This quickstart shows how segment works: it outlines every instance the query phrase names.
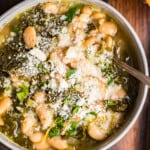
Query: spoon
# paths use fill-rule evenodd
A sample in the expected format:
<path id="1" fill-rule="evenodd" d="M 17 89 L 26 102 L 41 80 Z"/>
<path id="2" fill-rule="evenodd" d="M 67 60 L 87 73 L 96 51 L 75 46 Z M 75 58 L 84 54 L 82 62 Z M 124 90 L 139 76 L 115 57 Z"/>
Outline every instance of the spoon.
<path id="1" fill-rule="evenodd" d="M 119 66 L 120 66 L 124 69 L 130 74 L 137 79 L 143 83 L 150 86 L 150 77 L 147 76 L 141 72 L 134 68 L 125 63 L 121 60 L 115 55 L 114 54 L 113 59 Z"/>

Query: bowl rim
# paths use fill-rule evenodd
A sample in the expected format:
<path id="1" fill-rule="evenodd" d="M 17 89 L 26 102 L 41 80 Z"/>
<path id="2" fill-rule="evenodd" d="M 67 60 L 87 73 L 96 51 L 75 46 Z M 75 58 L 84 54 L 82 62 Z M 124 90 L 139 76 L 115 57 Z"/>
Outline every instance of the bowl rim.
<path id="1" fill-rule="evenodd" d="M 124 25 L 126 26 L 130 33 L 133 37 L 140 51 L 140 55 L 143 65 L 144 66 L 143 71 L 147 76 L 149 75 L 149 71 L 148 67 L 147 58 L 143 47 L 140 40 L 132 26 L 130 24 L 120 12 L 113 7 L 107 3 L 103 1 L 99 0 L 79 0 L 82 2 L 96 3 L 97 4 L 100 6 L 101 5 L 106 8 L 111 10 L 119 19 L 123 21 Z M 2 25 L 3 26 L 4 26 L 10 21 L 19 13 L 25 10 L 29 7 L 31 7 L 39 3 L 42 3 L 48 1 L 58 1 L 56 0 L 26 0 L 24 1 L 19 3 L 9 9 L 4 13 L 0 16 L 0 30 Z M 104 150 L 109 148 L 118 142 L 124 137 L 134 124 L 139 116 L 145 103 L 148 92 L 148 86 L 141 83 L 143 86 L 143 93 L 140 104 L 138 107 L 138 109 L 131 120 L 130 121 L 126 128 L 113 140 L 109 143 L 103 144 L 105 145 L 101 148 L 100 149 Z M 0 142 L 7 146 L 8 147 L 15 150 L 20 150 L 20 146 L 15 143 L 11 141 L 6 137 L 1 134 L 0 135 Z M 25 149 L 23 148 L 21 147 L 21 149 Z"/>

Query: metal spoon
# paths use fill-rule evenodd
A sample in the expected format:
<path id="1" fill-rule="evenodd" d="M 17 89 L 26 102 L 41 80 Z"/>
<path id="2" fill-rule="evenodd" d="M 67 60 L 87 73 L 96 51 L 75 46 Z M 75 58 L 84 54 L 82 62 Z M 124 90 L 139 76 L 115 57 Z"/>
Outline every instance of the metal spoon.
<path id="1" fill-rule="evenodd" d="M 130 66 L 119 59 L 115 54 L 114 52 L 113 60 L 120 66 L 124 69 L 130 74 L 143 83 L 149 85 L 150 87 L 150 77 L 149 77 L 145 75 L 141 72 Z"/>

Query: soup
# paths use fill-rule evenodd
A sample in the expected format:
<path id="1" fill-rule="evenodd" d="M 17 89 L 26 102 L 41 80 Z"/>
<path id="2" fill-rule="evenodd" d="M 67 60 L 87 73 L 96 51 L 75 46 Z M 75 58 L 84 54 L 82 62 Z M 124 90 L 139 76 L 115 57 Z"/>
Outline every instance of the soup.
<path id="1" fill-rule="evenodd" d="M 112 18 L 100 9 L 95 6 L 73 1 L 62 1 L 60 2 L 46 2 L 33 7 L 18 15 L 1 31 L 0 56 L 0 65 L 1 69 L 0 76 L 0 130 L 6 137 L 25 148 L 41 150 L 56 149 L 76 150 L 90 148 L 94 145 L 104 140 L 114 133 L 123 123 L 127 113 L 132 104 L 136 90 L 132 93 L 130 77 L 127 73 L 117 66 L 113 60 L 113 51 L 117 48 L 118 55 L 125 58 L 126 61 L 131 60 L 130 55 L 118 53 L 126 47 L 125 41 L 118 26 Z"/>

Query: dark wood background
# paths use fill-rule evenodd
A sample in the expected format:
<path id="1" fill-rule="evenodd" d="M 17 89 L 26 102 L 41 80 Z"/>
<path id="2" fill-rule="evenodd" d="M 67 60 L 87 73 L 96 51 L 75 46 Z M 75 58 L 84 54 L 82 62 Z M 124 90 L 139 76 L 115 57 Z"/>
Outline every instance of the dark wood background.
<path id="1" fill-rule="evenodd" d="M 129 22 L 134 28 L 140 38 L 143 45 L 148 59 L 149 65 L 150 67 L 150 7 L 148 7 L 145 3 L 144 5 L 144 0 L 106 0 L 109 4 L 116 8 L 121 14 L 123 14 Z M 108 150 L 150 150 L 150 91 L 149 94 L 143 110 L 140 116 L 133 127 L 132 128 L 124 138 L 118 143 Z M 17 3 L 21 1 L 22 0 L 0 0 L 0 14 L 1 14 L 9 8 Z M 10 150 L 1 144 L 0 144 L 0 150 Z"/>

